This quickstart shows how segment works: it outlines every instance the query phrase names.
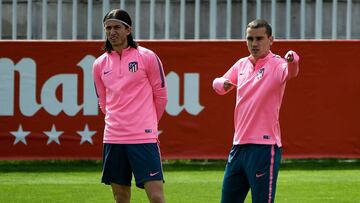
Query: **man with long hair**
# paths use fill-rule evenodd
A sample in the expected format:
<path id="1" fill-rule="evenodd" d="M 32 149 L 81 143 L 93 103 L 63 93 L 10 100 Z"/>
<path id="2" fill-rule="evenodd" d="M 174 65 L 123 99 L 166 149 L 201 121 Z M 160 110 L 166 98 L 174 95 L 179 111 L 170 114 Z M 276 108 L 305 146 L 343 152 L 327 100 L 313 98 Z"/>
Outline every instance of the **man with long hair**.
<path id="1" fill-rule="evenodd" d="M 103 167 L 102 182 L 111 186 L 116 203 L 130 203 L 131 191 L 130 187 L 133 174 L 137 187 L 144 188 L 150 202 L 155 203 L 165 203 L 163 188 L 163 175 L 158 136 L 158 123 L 165 109 L 167 98 L 166 86 L 164 72 L 160 59 L 153 51 L 137 45 L 132 36 L 132 20 L 125 10 L 115 9 L 106 14 L 103 20 L 103 24 L 106 35 L 106 41 L 104 47 L 105 53 L 96 59 L 93 65 L 93 75 L 100 108 L 105 115 L 105 124 L 103 140 Z"/>

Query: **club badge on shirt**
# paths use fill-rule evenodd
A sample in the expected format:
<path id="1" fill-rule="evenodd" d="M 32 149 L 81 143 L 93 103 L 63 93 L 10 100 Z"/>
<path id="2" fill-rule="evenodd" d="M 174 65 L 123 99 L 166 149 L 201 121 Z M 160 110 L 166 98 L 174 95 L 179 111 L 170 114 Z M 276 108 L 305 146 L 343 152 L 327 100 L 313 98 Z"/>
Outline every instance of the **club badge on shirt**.
<path id="1" fill-rule="evenodd" d="M 260 68 L 257 73 L 256 76 L 258 79 L 262 78 L 265 70 L 264 68 Z"/>
<path id="2" fill-rule="evenodd" d="M 131 72 L 136 72 L 138 69 L 138 62 L 130 62 L 128 65 L 130 73 Z"/>

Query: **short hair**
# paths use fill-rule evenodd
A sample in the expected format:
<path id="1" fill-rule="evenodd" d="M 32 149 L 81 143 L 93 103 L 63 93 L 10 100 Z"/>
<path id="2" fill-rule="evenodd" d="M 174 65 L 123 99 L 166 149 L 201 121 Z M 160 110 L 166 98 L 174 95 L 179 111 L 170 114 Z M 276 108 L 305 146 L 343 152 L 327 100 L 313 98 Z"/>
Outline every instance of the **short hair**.
<path id="1" fill-rule="evenodd" d="M 124 22 L 125 23 L 121 23 L 127 28 L 129 28 L 129 26 L 132 26 L 132 22 L 130 17 L 128 13 L 124 10 L 120 9 L 115 9 L 113 10 L 112 10 L 105 15 L 103 19 L 103 23 L 110 19 L 116 19 Z M 127 37 L 128 44 L 130 47 L 137 48 L 138 45 L 137 44 L 134 40 L 132 34 L 130 33 Z M 106 39 L 103 49 L 105 51 L 109 53 L 113 50 L 113 48 L 110 42 Z"/>
<path id="2" fill-rule="evenodd" d="M 247 25 L 247 28 L 254 29 L 265 27 L 266 31 L 266 33 L 268 36 L 268 37 L 272 36 L 272 29 L 271 25 L 265 20 L 263 19 L 256 19 L 252 21 Z"/>

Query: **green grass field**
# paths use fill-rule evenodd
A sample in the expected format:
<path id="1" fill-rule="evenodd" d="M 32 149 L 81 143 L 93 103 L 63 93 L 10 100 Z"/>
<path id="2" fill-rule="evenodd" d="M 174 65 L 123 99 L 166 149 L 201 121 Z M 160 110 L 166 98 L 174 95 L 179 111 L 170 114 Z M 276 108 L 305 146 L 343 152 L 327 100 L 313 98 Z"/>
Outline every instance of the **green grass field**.
<path id="1" fill-rule="evenodd" d="M 68 203 L 93 202 L 114 202 L 110 187 L 100 184 L 101 170 L 101 163 L 97 161 L 0 161 L 0 203 L 10 203 L 17 202 L 21 203 L 60 202 Z M 305 203 L 319 203 L 360 202 L 360 160 L 341 160 L 330 159 L 326 160 L 285 160 L 279 173 L 276 202 Z M 168 203 L 214 203 L 220 201 L 221 186 L 225 161 L 164 161 L 165 180 L 165 195 Z M 144 191 L 132 186 L 132 203 L 148 202 Z M 250 196 L 246 202 L 251 202 Z"/>

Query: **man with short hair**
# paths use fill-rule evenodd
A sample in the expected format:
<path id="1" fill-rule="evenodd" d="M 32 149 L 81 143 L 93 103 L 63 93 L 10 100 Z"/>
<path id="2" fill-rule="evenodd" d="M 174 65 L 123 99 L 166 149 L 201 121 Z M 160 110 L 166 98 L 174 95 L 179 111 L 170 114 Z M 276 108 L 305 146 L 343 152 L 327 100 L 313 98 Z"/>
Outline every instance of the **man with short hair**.
<path id="1" fill-rule="evenodd" d="M 103 24 L 106 35 L 106 40 L 104 48 L 105 53 L 96 59 L 93 65 L 93 75 L 100 108 L 105 115 L 105 125 L 103 141 L 103 169 L 102 182 L 111 186 L 116 203 L 130 203 L 132 174 L 134 174 L 137 187 L 145 189 L 150 203 L 165 203 L 163 188 L 163 175 L 158 137 L 158 123 L 165 109 L 167 98 L 166 86 L 164 72 L 161 61 L 153 51 L 137 45 L 132 36 L 132 20 L 125 10 L 115 9 L 106 14 L 103 20 Z"/>
<path id="2" fill-rule="evenodd" d="M 300 57 L 293 51 L 288 51 L 284 59 L 272 53 L 269 49 L 273 43 L 273 39 L 271 26 L 264 20 L 258 19 L 249 23 L 246 30 L 246 41 L 250 56 L 242 58 L 235 63 L 222 77 L 216 78 L 213 82 L 213 87 L 216 92 L 221 95 L 225 94 L 234 89 L 237 91 L 236 103 L 234 115 L 234 125 L 235 129 L 233 143 L 226 166 L 223 183 L 221 203 L 237 203 L 244 202 L 250 188 L 251 190 L 252 202 L 261 203 L 270 202 L 274 202 L 276 184 L 281 157 L 282 152 L 279 119 L 279 113 L 286 83 L 290 79 L 297 76 L 299 68 L 298 62 Z"/>

